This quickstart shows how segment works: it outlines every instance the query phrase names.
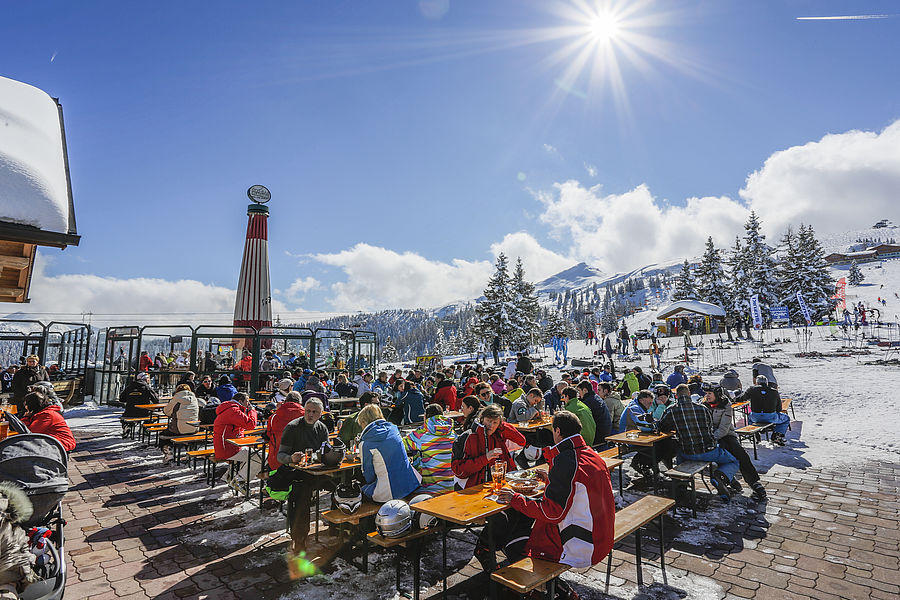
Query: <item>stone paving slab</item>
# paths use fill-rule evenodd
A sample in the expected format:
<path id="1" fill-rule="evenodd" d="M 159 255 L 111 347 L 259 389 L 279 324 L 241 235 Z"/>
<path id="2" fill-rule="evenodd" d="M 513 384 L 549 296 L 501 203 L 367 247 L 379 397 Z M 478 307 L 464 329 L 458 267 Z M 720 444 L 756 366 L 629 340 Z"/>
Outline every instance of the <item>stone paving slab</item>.
<path id="1" fill-rule="evenodd" d="M 303 598 L 317 584 L 290 582 L 283 558 L 288 539 L 279 529 L 279 515 L 241 510 L 241 502 L 219 489 L 211 492 L 203 484 L 202 471 L 165 471 L 157 460 L 141 461 L 141 455 L 156 456 L 160 453 L 132 442 L 75 432 L 80 442 L 70 461 L 71 490 L 64 500 L 64 514 L 68 520 L 66 550 L 70 567 L 66 597 L 75 599 L 154 598 L 278 598 L 286 594 Z M 695 521 L 684 510 L 666 520 L 670 586 L 662 586 L 659 569 L 654 567 L 656 540 L 652 527 L 646 535 L 644 583 L 651 586 L 642 598 L 682 598 L 696 582 L 707 578 L 719 598 L 895 599 L 900 597 L 900 465 L 872 462 L 856 467 L 799 470 L 773 469 L 762 478 L 770 494 L 767 504 L 745 514 L 736 510 L 733 520 L 717 518 L 726 508 L 709 503 L 717 522 L 709 524 L 710 513 L 701 512 Z M 613 598 L 632 598 L 637 587 L 631 541 L 613 550 Z M 218 546 L 201 542 L 208 531 L 224 536 L 240 519 L 261 519 L 262 529 L 235 544 Z M 607 598 L 595 584 L 605 578 L 605 563 L 572 579 L 583 599 Z M 714 543 L 692 544 L 689 532 L 712 527 L 717 531 Z M 210 508 L 235 507 L 235 517 L 214 520 L 209 517 Z M 424 551 L 440 556 L 440 544 L 432 542 Z M 462 597 L 479 597 L 481 590 L 464 590 Z M 475 572 L 471 563 L 462 573 Z M 393 570 L 389 579 L 392 595 Z"/>

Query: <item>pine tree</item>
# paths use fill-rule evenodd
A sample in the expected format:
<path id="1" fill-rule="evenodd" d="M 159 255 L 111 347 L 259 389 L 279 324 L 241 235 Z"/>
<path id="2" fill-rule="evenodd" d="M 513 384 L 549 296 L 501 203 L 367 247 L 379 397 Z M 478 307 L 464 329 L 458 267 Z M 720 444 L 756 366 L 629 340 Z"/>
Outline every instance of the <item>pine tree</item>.
<path id="1" fill-rule="evenodd" d="M 727 310 L 736 312 L 745 316 L 749 311 L 749 303 L 747 291 L 749 285 L 746 273 L 746 262 L 740 238 L 736 236 L 735 243 L 727 260 L 728 272 L 727 299 L 728 305 Z"/>
<path id="2" fill-rule="evenodd" d="M 824 259 L 824 249 L 816 238 L 812 226 L 805 227 L 801 224 L 798 234 L 797 247 L 797 262 L 802 266 L 797 291 L 801 292 L 805 302 L 814 318 L 830 312 L 834 305 L 831 299 L 835 286 L 835 282 Z"/>
<path id="3" fill-rule="evenodd" d="M 677 301 L 680 300 L 697 299 L 696 287 L 693 275 L 691 271 L 689 262 L 685 260 L 682 267 L 682 270 L 677 279 L 675 285 L 675 289 L 673 293 L 673 300 Z"/>
<path id="4" fill-rule="evenodd" d="M 438 325 L 436 332 L 434 345 L 432 350 L 432 354 L 442 356 L 450 354 L 451 349 L 450 349 L 444 334 L 443 328 Z"/>
<path id="5" fill-rule="evenodd" d="M 525 348 L 531 345 L 534 336 L 538 330 L 538 320 L 540 313 L 540 305 L 536 296 L 534 284 L 526 280 L 522 259 L 518 257 L 511 282 L 512 298 L 512 307 L 511 320 L 513 328 L 511 336 L 512 346 L 516 348 Z"/>
<path id="6" fill-rule="evenodd" d="M 696 288 L 699 299 L 724 307 L 727 306 L 725 275 L 720 254 L 714 245 L 711 235 L 707 241 L 705 251 L 696 273 Z"/>
<path id="7" fill-rule="evenodd" d="M 859 286 L 864 279 L 864 275 L 862 273 L 856 260 L 853 260 L 850 266 L 848 277 L 848 283 L 852 286 Z"/>
<path id="8" fill-rule="evenodd" d="M 746 273 L 749 287 L 747 297 L 758 295 L 761 309 L 764 315 L 768 314 L 768 308 L 777 301 L 776 263 L 773 256 L 773 249 L 765 241 L 765 236 L 760 231 L 760 222 L 754 211 L 751 213 L 745 226 L 744 249 L 746 260 Z"/>
<path id="9" fill-rule="evenodd" d="M 512 302 L 513 294 L 506 256 L 502 252 L 497 259 L 495 273 L 490 279 L 483 293 L 485 298 L 476 308 L 476 313 L 478 317 L 478 330 L 482 337 L 491 343 L 495 336 L 500 336 L 501 344 L 509 344 L 511 341 L 510 337 L 514 330 L 511 320 L 511 316 L 514 312 Z"/>
<path id="10" fill-rule="evenodd" d="M 381 357 L 381 361 L 384 362 L 391 363 L 399 361 L 400 359 L 397 349 L 393 344 L 390 337 L 388 337 L 382 346 Z"/>

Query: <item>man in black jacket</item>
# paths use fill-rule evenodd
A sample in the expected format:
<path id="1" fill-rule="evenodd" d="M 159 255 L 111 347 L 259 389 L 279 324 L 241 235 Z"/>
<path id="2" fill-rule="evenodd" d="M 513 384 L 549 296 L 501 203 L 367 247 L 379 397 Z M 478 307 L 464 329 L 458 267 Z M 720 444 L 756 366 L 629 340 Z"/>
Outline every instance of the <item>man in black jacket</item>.
<path id="1" fill-rule="evenodd" d="M 749 401 L 751 409 L 750 419 L 751 423 L 771 423 L 775 426 L 771 437 L 774 444 L 785 445 L 785 435 L 788 429 L 790 419 L 786 413 L 782 411 L 782 401 L 778 391 L 769 387 L 768 378 L 760 374 L 756 378 L 756 385 L 749 387 L 744 393 L 742 399 Z"/>
<path id="2" fill-rule="evenodd" d="M 517 353 L 516 371 L 522 373 L 526 375 L 530 375 L 533 370 L 533 365 L 527 353 Z"/>
<path id="3" fill-rule="evenodd" d="M 39 358 L 35 355 L 31 355 L 26 358 L 25 366 L 18 369 L 12 379 L 11 386 L 13 403 L 17 406 L 17 415 L 24 415 L 26 411 L 24 402 L 24 398 L 29 392 L 29 387 L 40 381 L 49 381 L 49 376 L 46 369 L 39 364 Z"/>
<path id="4" fill-rule="evenodd" d="M 269 486 L 272 490 L 291 488 L 288 519 L 292 541 L 292 551 L 295 555 L 305 550 L 310 526 L 309 522 L 311 497 L 320 478 L 294 469 L 291 465 L 298 465 L 303 458 L 306 450 L 318 451 L 328 439 L 328 429 L 320 420 L 323 410 L 323 404 L 319 399 L 314 398 L 307 401 L 304 407 L 304 415 L 288 423 L 283 430 L 276 458 L 282 465 L 275 474 L 269 478 Z"/>

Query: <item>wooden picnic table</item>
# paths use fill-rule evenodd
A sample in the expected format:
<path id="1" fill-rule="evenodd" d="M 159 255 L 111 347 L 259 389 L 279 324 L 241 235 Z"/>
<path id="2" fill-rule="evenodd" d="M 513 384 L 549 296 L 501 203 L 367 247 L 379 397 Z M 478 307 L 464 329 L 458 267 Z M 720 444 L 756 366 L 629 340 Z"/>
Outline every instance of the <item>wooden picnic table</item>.
<path id="1" fill-rule="evenodd" d="M 442 416 L 446 417 L 444 418 L 455 419 L 460 418 L 464 416 L 462 412 L 460 411 L 445 411 Z"/>
<path id="2" fill-rule="evenodd" d="M 642 432 L 638 430 L 627 431 L 605 437 L 607 442 L 615 444 L 618 449 L 618 457 L 622 458 L 622 446 L 628 446 L 649 447 L 651 452 L 652 468 L 654 472 L 658 472 L 658 461 L 656 457 L 656 444 L 661 441 L 673 437 L 670 432 L 654 433 Z M 654 494 L 658 494 L 658 487 L 657 478 L 654 477 Z M 635 439 L 628 436 L 636 433 L 638 434 Z"/>
<path id="3" fill-rule="evenodd" d="M 345 459 L 338 467 L 330 468 L 324 468 L 324 465 L 318 464 L 303 466 L 292 464 L 291 466 L 296 469 L 316 476 L 328 476 L 353 470 L 357 468 L 361 468 L 361 461 L 358 457 L 351 459 Z"/>
<path id="4" fill-rule="evenodd" d="M 151 411 L 160 410 L 167 406 L 167 403 L 158 403 L 156 404 L 147 404 L 135 405 L 135 408 L 137 408 Z"/>
<path id="5" fill-rule="evenodd" d="M 257 428 L 257 429 L 246 431 L 244 436 L 239 438 L 230 439 L 226 440 L 240 447 L 247 447 L 250 453 L 252 459 L 253 452 L 258 449 L 261 456 L 261 465 L 266 465 L 266 449 L 267 441 L 261 437 L 252 434 L 257 433 L 261 433 L 264 429 Z M 252 460 L 248 460 L 247 463 L 247 469 L 246 480 L 247 486 L 245 497 L 248 500 L 250 496 L 250 489 L 251 475 L 250 471 Z M 262 503 L 263 491 L 264 486 L 260 484 L 260 507 Z"/>
<path id="6" fill-rule="evenodd" d="M 535 431 L 542 428 L 552 428 L 552 418 L 548 417 L 539 420 L 535 420 L 522 423 L 517 423 L 513 426 L 521 432 L 528 432 Z"/>

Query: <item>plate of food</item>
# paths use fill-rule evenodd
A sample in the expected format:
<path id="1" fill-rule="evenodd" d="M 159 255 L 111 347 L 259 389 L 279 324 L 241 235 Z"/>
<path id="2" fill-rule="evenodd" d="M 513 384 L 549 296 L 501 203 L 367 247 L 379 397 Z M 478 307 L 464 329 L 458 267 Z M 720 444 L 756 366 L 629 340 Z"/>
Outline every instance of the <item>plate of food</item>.
<path id="1" fill-rule="evenodd" d="M 527 497 L 532 498 L 540 496 L 543 492 L 545 487 L 545 483 L 535 478 L 530 479 L 514 480 L 507 480 L 508 486 L 515 492 Z"/>

